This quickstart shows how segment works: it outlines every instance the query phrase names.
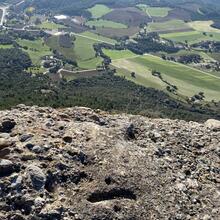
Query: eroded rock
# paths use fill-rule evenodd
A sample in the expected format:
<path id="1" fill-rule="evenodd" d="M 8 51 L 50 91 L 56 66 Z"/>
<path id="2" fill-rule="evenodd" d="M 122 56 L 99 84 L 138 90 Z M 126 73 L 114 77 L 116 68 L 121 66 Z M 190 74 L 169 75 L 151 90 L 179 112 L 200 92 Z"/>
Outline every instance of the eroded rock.
<path id="1" fill-rule="evenodd" d="M 164 119 L 151 119 L 139 116 L 123 115 L 111 115 L 105 112 L 84 108 L 69 108 L 56 110 L 51 108 L 30 107 L 22 105 L 9 111 L 0 111 L 0 219 L 9 220 L 13 219 L 38 220 L 105 220 L 117 220 L 194 219 L 209 219 L 218 220 L 220 207 L 219 179 L 220 149 L 220 132 L 218 128 L 218 122 L 209 121 L 204 124 Z"/>

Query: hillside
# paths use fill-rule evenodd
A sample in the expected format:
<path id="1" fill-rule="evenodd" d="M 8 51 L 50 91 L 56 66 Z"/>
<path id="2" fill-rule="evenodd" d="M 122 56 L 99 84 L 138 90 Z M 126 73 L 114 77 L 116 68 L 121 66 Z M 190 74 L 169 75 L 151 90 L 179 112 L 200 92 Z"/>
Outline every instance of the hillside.
<path id="1" fill-rule="evenodd" d="M 79 220 L 108 220 L 119 219 L 123 220 L 176 219 L 219 219 L 220 202 L 219 193 L 219 165 L 220 121 L 210 120 L 204 124 L 164 119 L 152 119 L 124 114 L 112 115 L 102 111 L 76 107 L 56 110 L 51 108 L 29 107 L 21 105 L 11 110 L 0 111 L 0 220 L 13 219 L 31 219 L 48 220 L 52 219 Z"/>

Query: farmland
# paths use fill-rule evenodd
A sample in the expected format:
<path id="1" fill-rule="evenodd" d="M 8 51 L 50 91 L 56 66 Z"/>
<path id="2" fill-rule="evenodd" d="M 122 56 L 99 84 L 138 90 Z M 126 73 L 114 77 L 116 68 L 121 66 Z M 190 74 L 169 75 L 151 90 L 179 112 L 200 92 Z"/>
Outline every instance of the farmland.
<path id="1" fill-rule="evenodd" d="M 93 19 L 94 18 L 99 18 L 108 13 L 112 11 L 109 7 L 108 7 L 104 5 L 98 4 L 93 7 L 87 10 L 92 14 Z"/>
<path id="2" fill-rule="evenodd" d="M 204 32 L 220 33 L 220 30 L 212 27 L 211 26 L 214 22 L 210 20 L 208 21 L 197 21 L 189 22 L 188 25 L 192 28 L 197 31 Z"/>
<path id="3" fill-rule="evenodd" d="M 39 39 L 32 41 L 30 40 L 18 39 L 17 42 L 23 49 L 23 51 L 27 52 L 29 55 L 34 65 L 41 65 L 42 56 L 43 57 L 47 55 L 51 55 L 53 53 L 50 50 L 50 49 L 44 42 L 40 37 Z"/>
<path id="4" fill-rule="evenodd" d="M 0 49 L 6 49 L 14 47 L 13 46 L 13 45 L 8 44 L 6 45 L 0 44 Z"/>
<path id="5" fill-rule="evenodd" d="M 57 50 L 67 58 L 69 59 L 76 60 L 78 64 L 79 68 L 86 69 L 91 69 L 96 68 L 97 65 L 101 64 L 102 59 L 99 57 L 95 57 L 95 52 L 93 48 L 93 44 L 99 41 L 93 40 L 92 37 L 96 36 L 95 34 L 91 34 L 85 33 L 85 36 L 81 35 L 77 35 L 75 36 L 76 38 L 74 42 L 74 46 L 67 48 L 61 46 L 59 42 L 59 37 L 61 36 L 53 36 L 49 38 L 46 42 L 48 46 L 54 50 Z"/>
<path id="6" fill-rule="evenodd" d="M 124 59 L 113 59 L 119 55 L 117 54 L 115 55 L 112 50 L 109 54 L 112 54 L 113 61 L 112 65 L 116 67 L 119 75 L 125 75 L 129 79 L 147 87 L 154 87 L 158 89 L 165 90 L 166 84 L 156 77 L 151 75 L 151 71 L 154 70 L 161 72 L 163 78 L 168 82 L 176 86 L 177 86 L 179 95 L 189 97 L 199 93 L 200 92 L 204 92 L 206 100 L 210 100 L 214 99 L 219 101 L 220 97 L 219 98 L 220 82 L 220 78 L 211 75 L 211 74 L 189 67 L 185 65 L 168 61 L 165 61 L 158 57 L 150 55 L 139 56 L 130 58 L 126 55 Z M 136 73 L 135 79 L 128 75 L 133 71 Z"/>
<path id="7" fill-rule="evenodd" d="M 93 40 L 97 42 L 103 42 L 113 44 L 115 44 L 117 41 L 107 37 L 104 37 L 100 35 L 87 31 L 88 32 L 84 32 L 80 34 L 77 35 L 91 40 Z"/>
<path id="8" fill-rule="evenodd" d="M 205 35 L 203 32 L 195 31 L 189 31 L 187 32 L 177 32 L 173 33 L 161 34 L 160 36 L 167 39 L 178 42 L 186 42 L 186 41 L 191 44 L 207 40 L 214 40 L 219 41 L 220 39 L 220 34 L 218 33 L 207 33 L 206 31 Z"/>
<path id="9" fill-rule="evenodd" d="M 52 23 L 54 22 L 45 21 L 40 24 L 36 26 L 41 29 L 54 30 L 58 30 L 60 28 L 65 28 L 65 26 L 60 24 Z"/>
<path id="10" fill-rule="evenodd" d="M 109 13 L 103 16 L 102 18 L 106 20 L 110 20 L 115 22 L 124 24 L 128 26 L 136 26 L 136 27 L 151 20 L 147 15 L 146 13 L 135 7 L 130 7 L 128 8 L 119 8 L 115 9 Z"/>
<path id="11" fill-rule="evenodd" d="M 85 69 L 90 69 L 96 68 L 97 65 L 101 64 L 102 59 L 99 57 L 95 57 L 95 52 L 93 48 L 93 44 L 97 42 L 97 41 L 90 39 L 84 37 L 76 36 L 75 46 L 74 49 L 74 53 L 77 61 L 80 68 Z"/>
<path id="12" fill-rule="evenodd" d="M 88 26 L 93 27 L 93 26 L 97 27 L 110 28 L 115 28 L 117 29 L 120 28 L 118 29 L 123 28 L 127 28 L 127 26 L 123 24 L 107 20 L 97 19 L 99 20 L 91 20 L 86 23 Z"/>
<path id="13" fill-rule="evenodd" d="M 147 12 L 145 13 L 151 17 L 166 17 L 171 9 L 172 8 L 166 7 L 152 7 L 142 4 L 137 5 L 139 8 L 145 12 Z"/>
<path id="14" fill-rule="evenodd" d="M 173 19 L 175 20 L 171 20 L 164 22 L 158 22 L 150 23 L 148 26 L 148 31 L 155 32 L 155 31 L 160 33 L 167 32 L 174 32 L 184 30 L 188 30 L 192 29 L 188 26 L 187 22 L 186 24 L 183 20 L 177 20 Z"/>
<path id="15" fill-rule="evenodd" d="M 92 31 L 96 33 L 97 33 L 104 36 L 113 38 L 118 37 L 129 36 L 131 37 L 140 31 L 140 28 L 138 27 L 132 26 L 134 27 L 122 28 L 123 29 L 115 28 L 95 28 L 97 29 Z"/>

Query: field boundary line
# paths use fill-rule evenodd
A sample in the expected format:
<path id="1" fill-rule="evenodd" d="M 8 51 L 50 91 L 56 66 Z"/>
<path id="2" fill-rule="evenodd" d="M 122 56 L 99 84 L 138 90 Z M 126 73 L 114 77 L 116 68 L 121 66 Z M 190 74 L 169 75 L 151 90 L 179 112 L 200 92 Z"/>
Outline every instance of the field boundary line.
<path id="1" fill-rule="evenodd" d="M 106 43 L 106 44 L 115 45 L 114 43 L 109 42 L 102 40 L 101 40 L 91 37 L 80 34 L 74 33 L 76 32 L 71 32 L 73 35 L 81 37 L 92 40 L 99 42 Z"/>
<path id="2" fill-rule="evenodd" d="M 133 55 L 135 56 L 124 58 L 111 59 L 113 60 L 111 61 L 117 61 L 127 59 L 131 59 L 143 56 L 141 55 Z"/>

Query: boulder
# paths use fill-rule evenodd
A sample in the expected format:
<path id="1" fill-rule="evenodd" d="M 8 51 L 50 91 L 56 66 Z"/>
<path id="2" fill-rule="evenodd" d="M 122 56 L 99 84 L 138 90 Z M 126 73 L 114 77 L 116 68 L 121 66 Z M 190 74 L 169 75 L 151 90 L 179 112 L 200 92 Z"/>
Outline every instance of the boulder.
<path id="1" fill-rule="evenodd" d="M 0 150 L 1 150 L 12 145 L 13 143 L 13 142 L 3 138 L 0 138 Z"/>
<path id="2" fill-rule="evenodd" d="M 13 119 L 7 119 L 3 120 L 3 121 L 0 126 L 0 132 L 5 133 L 10 133 L 13 128 L 15 127 L 16 123 Z"/>
<path id="3" fill-rule="evenodd" d="M 31 138 L 34 136 L 31 134 L 22 134 L 19 138 L 20 141 L 23 142 L 31 140 Z"/>
<path id="4" fill-rule="evenodd" d="M 32 185 L 35 190 L 40 190 L 44 188 L 46 180 L 46 177 L 44 173 L 41 168 L 38 168 L 40 167 L 33 165 L 31 165 L 27 167 L 27 174 L 28 178 L 30 178 Z"/>
<path id="5" fill-rule="evenodd" d="M 15 166 L 14 165 L 10 160 L 2 159 L 0 161 L 0 177 L 7 176 L 11 175 L 15 170 Z"/>
<path id="6" fill-rule="evenodd" d="M 205 122 L 205 126 L 215 131 L 220 131 L 220 121 L 218 120 L 212 119 L 210 119 Z"/>

